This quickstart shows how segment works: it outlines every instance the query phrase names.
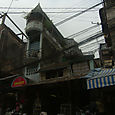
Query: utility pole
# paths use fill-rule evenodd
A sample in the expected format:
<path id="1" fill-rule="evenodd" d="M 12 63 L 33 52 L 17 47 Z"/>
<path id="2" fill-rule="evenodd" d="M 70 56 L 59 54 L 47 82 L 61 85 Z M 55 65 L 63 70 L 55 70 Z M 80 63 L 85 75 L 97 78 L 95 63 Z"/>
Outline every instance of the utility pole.
<path id="1" fill-rule="evenodd" d="M 5 22 L 6 17 L 6 13 L 5 12 L 2 18 L 2 23 L 0 24 L 4 24 Z"/>

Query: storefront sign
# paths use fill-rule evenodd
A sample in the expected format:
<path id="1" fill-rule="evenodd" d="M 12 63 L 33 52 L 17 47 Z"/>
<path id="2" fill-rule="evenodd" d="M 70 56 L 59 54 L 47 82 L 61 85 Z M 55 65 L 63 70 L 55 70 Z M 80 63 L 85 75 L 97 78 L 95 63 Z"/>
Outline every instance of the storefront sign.
<path id="1" fill-rule="evenodd" d="M 11 87 L 14 87 L 12 88 L 16 87 L 20 87 L 26 85 L 27 83 L 26 79 L 25 79 L 22 77 L 16 77 L 18 78 L 14 79 L 13 83 L 12 81 Z"/>

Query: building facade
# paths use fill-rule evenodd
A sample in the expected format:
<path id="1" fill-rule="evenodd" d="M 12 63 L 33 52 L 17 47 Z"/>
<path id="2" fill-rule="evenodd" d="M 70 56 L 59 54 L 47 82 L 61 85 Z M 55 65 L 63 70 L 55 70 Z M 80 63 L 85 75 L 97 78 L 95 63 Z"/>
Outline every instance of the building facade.
<path id="1" fill-rule="evenodd" d="M 14 66 L 14 69 L 23 70 L 19 74 L 23 75 L 21 76 L 19 75 L 17 76 L 16 70 L 13 71 L 16 72 L 11 74 L 16 76 L 10 79 L 9 78 L 1 81 L 2 85 L 7 82 L 10 87 L 10 90 L 6 90 L 0 97 L 1 100 L 3 100 L 2 105 L 6 104 L 3 110 L 4 110 L 3 115 L 7 109 L 11 105 L 9 100 L 13 100 L 13 104 L 11 109 L 15 109 L 17 103 L 21 105 L 21 108 L 19 112 L 29 114 L 37 115 L 41 112 L 45 112 L 51 115 L 55 115 L 59 114 L 70 115 L 76 114 L 76 112 L 79 112 L 80 108 L 85 107 L 88 103 L 88 96 L 86 90 L 85 80 L 80 77 L 87 75 L 89 71 L 94 69 L 93 56 L 91 55 L 84 56 L 78 46 L 77 42 L 72 39 L 68 39 L 63 37 L 62 35 L 41 8 L 39 4 L 26 16 L 27 22 L 25 30 L 28 37 L 28 41 L 26 45 L 18 39 L 14 40 L 12 36 L 12 38 L 16 43 L 17 47 L 13 52 L 12 44 L 8 47 L 12 49 L 11 51 L 7 49 L 8 51 L 10 55 L 14 56 L 19 57 L 20 61 L 13 63 L 21 66 Z M 12 56 L 11 60 L 15 60 Z M 29 84 L 28 81 L 33 81 Z M 19 84 L 23 82 L 25 84 Z M 26 46 L 26 51 L 24 50 Z M 5 54 L 7 51 L 4 51 Z M 2 43 L 0 46 L 2 47 Z M 3 49 L 5 50 L 5 46 Z M 14 62 L 10 61 L 12 62 L 10 65 Z"/>
<path id="2" fill-rule="evenodd" d="M 115 57 L 114 53 L 115 55 L 115 38 L 114 40 L 115 34 L 115 14 L 114 16 L 115 12 L 115 1 L 113 0 L 104 0 L 103 8 L 101 9 L 100 10 L 100 15 L 102 26 L 102 28 L 104 35 L 106 43 L 106 52 L 105 50 L 106 54 L 108 51 L 109 53 L 108 52 L 109 58 L 107 58 L 107 54 L 104 58 L 106 59 L 104 61 L 108 63 L 111 63 L 112 66 L 114 66 Z"/>
<path id="3" fill-rule="evenodd" d="M 85 86 L 81 79 L 81 77 L 86 75 L 89 71 L 94 69 L 93 56 L 84 56 L 78 46 L 77 42 L 75 42 L 72 38 L 71 40 L 63 37 L 61 33 L 60 33 L 52 22 L 48 17 L 43 11 L 40 6 L 41 5 L 37 5 L 27 16 L 26 18 L 27 20 L 27 24 L 25 29 L 28 36 L 27 55 L 25 62 L 30 65 L 25 68 L 25 77 L 26 77 L 34 81 L 33 85 L 28 86 L 30 94 L 31 93 L 33 89 L 34 90 L 33 94 L 35 95 L 34 100 L 30 101 L 32 103 L 29 108 L 33 108 L 33 112 L 31 111 L 32 114 L 35 115 L 39 114 L 42 111 L 47 113 L 51 115 L 55 115 L 59 114 L 70 115 L 74 114 L 78 111 L 79 112 L 78 108 L 84 107 L 88 100 L 86 101 L 87 95 L 85 99 L 84 97 L 85 91 Z M 33 96 L 28 97 L 29 98 Z"/>
<path id="4" fill-rule="evenodd" d="M 4 24 L 1 24 L 0 27 L 0 50 L 1 48 L 0 53 L 0 75 L 1 79 L 3 77 L 5 77 L 17 74 L 23 74 L 24 71 L 22 67 L 22 69 L 18 69 L 24 65 L 24 58 L 26 47 L 26 43 L 23 42 L 11 29 Z"/>
<path id="5" fill-rule="evenodd" d="M 65 38 L 64 39 L 62 35 L 53 24 L 47 16 L 42 10 L 39 4 L 27 15 L 27 24 L 25 29 L 29 39 L 28 41 L 27 50 L 27 58 L 29 58 L 25 61 L 29 63 L 32 62 L 35 64 L 32 65 L 32 64 L 25 69 L 25 76 L 35 81 L 39 81 L 43 78 L 40 73 L 40 71 L 43 71 L 44 69 L 56 67 L 57 65 L 57 68 L 63 68 L 66 66 L 68 66 L 68 61 L 66 60 L 71 60 L 69 59 L 73 57 L 72 56 L 79 58 L 82 58 L 83 56 L 82 52 L 78 48 L 78 47 L 77 43 L 73 40 L 70 40 Z M 60 71 L 60 75 L 62 70 L 60 69 L 56 71 Z M 36 63 L 34 63 L 36 61 L 38 62 Z M 55 73 L 54 71 L 53 73 Z M 67 61 L 64 61 L 65 60 Z"/>

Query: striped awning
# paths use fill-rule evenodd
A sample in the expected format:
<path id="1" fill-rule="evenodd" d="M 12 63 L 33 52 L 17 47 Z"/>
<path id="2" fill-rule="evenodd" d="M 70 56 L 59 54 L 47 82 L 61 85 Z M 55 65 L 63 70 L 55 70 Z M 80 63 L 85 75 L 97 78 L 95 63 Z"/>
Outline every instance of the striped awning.
<path id="1" fill-rule="evenodd" d="M 87 79 L 87 89 L 100 88 L 110 86 L 115 85 L 115 69 L 104 69 L 106 70 L 102 70 L 100 71 L 95 73 L 95 71 L 92 75 L 92 76 Z"/>
<path id="2" fill-rule="evenodd" d="M 99 88 L 108 86 L 115 85 L 115 75 L 113 76 L 109 76 L 103 77 L 92 79 L 87 80 L 87 89 Z"/>

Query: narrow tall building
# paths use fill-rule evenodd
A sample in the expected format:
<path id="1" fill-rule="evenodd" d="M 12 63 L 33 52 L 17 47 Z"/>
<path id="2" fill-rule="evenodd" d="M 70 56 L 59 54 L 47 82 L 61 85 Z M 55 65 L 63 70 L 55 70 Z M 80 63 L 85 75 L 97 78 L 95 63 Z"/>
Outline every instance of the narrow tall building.
<path id="1" fill-rule="evenodd" d="M 67 67 L 68 60 L 67 62 L 68 59 L 71 60 L 73 56 L 79 58 L 79 57 L 83 57 L 83 55 L 81 51 L 78 47 L 78 44 L 72 39 L 70 40 L 63 37 L 62 35 L 55 26 L 45 13 L 44 13 L 39 4 L 27 15 L 26 20 L 27 18 L 27 24 L 25 30 L 28 37 L 27 54 L 27 58 L 26 63 L 29 63 L 30 65 L 26 67 L 25 72 L 25 76 L 28 77 L 28 78 L 38 82 L 39 81 L 42 79 L 40 72 L 44 68 L 50 68 L 52 65 L 57 64 L 64 65 L 64 63 Z M 66 60 L 66 62 L 63 61 Z"/>

